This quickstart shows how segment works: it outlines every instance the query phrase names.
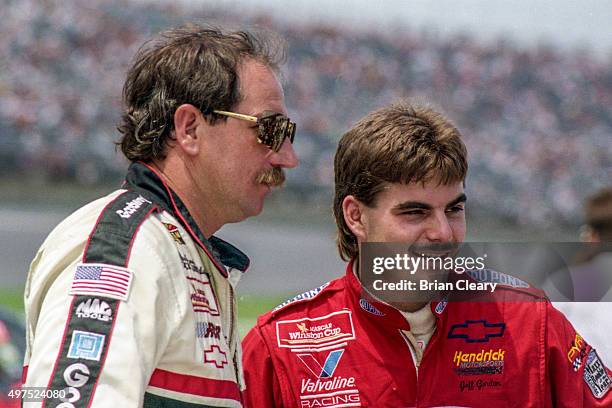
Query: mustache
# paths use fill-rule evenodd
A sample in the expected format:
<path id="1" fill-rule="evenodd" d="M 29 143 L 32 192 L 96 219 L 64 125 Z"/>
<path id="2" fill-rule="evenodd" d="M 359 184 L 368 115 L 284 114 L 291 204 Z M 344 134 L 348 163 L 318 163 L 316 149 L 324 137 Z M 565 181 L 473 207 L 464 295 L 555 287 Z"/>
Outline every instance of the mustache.
<path id="1" fill-rule="evenodd" d="M 409 248 L 411 252 L 418 253 L 455 253 L 460 247 L 460 242 L 439 242 L 437 243 L 415 243 L 411 244 Z"/>
<path id="2" fill-rule="evenodd" d="M 286 177 L 283 169 L 278 167 L 274 167 L 274 168 L 264 171 L 257 176 L 256 181 L 258 183 L 266 184 L 275 187 L 281 186 L 285 181 Z"/>

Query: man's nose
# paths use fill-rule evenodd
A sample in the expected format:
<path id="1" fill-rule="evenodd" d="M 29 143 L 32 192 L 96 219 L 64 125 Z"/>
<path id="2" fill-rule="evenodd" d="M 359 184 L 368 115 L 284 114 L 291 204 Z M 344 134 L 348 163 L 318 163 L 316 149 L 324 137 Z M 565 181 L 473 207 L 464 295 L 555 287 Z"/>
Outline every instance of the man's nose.
<path id="1" fill-rule="evenodd" d="M 432 217 L 427 227 L 426 234 L 428 240 L 432 242 L 450 242 L 453 237 L 453 232 L 445 212 L 441 214 L 437 214 Z"/>
<path id="2" fill-rule="evenodd" d="M 274 153 L 271 158 L 271 163 L 274 167 L 289 168 L 295 168 L 299 163 L 299 159 L 298 159 L 292 143 L 287 139 L 285 139 L 278 152 Z"/>

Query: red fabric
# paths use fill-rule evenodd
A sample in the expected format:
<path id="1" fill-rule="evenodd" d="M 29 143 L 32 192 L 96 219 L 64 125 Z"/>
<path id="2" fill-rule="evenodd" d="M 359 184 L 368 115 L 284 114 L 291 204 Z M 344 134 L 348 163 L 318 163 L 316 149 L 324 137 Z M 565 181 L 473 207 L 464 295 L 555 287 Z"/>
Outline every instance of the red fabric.
<path id="1" fill-rule="evenodd" d="M 272 365 L 272 360 L 264 342 L 259 332 L 255 330 L 251 330 L 243 341 L 243 349 L 249 353 L 243 356 L 245 361 L 251 361 L 253 364 L 250 370 L 245 372 L 245 382 L 251 384 L 264 385 L 263 378 L 270 382 L 265 384 L 265 393 L 263 386 L 260 390 L 261 392 L 256 393 L 248 391 L 243 393 L 244 403 L 246 407 L 281 407 L 280 387 Z"/>
<path id="2" fill-rule="evenodd" d="M 294 302 L 261 317 L 243 342 L 247 407 L 289 407 L 362 406 L 382 408 L 459 406 L 484 407 L 612 407 L 612 390 L 597 400 L 583 378 L 586 357 L 592 348 L 584 341 L 576 345 L 576 332 L 564 316 L 536 289 L 519 289 L 498 286 L 493 296 L 496 302 L 450 302 L 444 307 L 432 304 L 437 329 L 426 348 L 417 372 L 410 349 L 400 329 L 407 329 L 405 319 L 397 310 L 371 300 L 364 308 L 362 289 L 349 267 L 346 276 L 331 283 L 319 293 L 308 299 Z M 355 336 L 343 344 L 311 350 L 304 348 L 310 336 L 321 336 L 316 344 L 325 343 L 326 329 L 330 336 L 342 326 L 336 315 L 330 315 L 338 312 L 350 314 Z M 286 343 L 289 335 L 297 341 L 294 349 L 278 346 Z M 574 358 L 583 353 L 578 369 L 574 370 Z M 471 362 L 486 361 L 477 367 Z"/>
<path id="3" fill-rule="evenodd" d="M 152 375 L 149 385 L 155 387 L 178 392 L 208 397 L 229 399 L 241 401 L 241 395 L 239 390 L 237 384 L 231 381 L 211 379 L 175 373 L 159 369 L 156 369 Z"/>
<path id="4" fill-rule="evenodd" d="M 21 382 L 24 384 L 27 378 L 28 366 L 24 366 L 22 372 L 22 377 Z"/>

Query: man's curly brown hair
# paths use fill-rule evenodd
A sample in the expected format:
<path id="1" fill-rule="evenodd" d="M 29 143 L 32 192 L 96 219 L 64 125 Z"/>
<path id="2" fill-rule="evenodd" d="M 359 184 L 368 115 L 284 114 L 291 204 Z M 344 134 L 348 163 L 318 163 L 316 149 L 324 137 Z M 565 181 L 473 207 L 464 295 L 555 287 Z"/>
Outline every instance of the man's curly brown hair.
<path id="1" fill-rule="evenodd" d="M 240 100 L 238 68 L 245 59 L 256 60 L 276 71 L 285 59 L 286 51 L 285 42 L 271 32 L 254 32 L 242 31 L 224 32 L 217 28 L 191 24 L 161 33 L 158 38 L 145 43 L 138 51 L 128 72 L 123 91 L 124 112 L 118 129 L 122 136 L 118 144 L 129 161 L 149 161 L 165 158 L 165 150 L 174 128 L 173 117 L 176 110 L 181 104 L 192 104 L 200 110 L 212 125 L 217 120 L 227 120 L 212 113 L 212 109 L 231 110 Z"/>

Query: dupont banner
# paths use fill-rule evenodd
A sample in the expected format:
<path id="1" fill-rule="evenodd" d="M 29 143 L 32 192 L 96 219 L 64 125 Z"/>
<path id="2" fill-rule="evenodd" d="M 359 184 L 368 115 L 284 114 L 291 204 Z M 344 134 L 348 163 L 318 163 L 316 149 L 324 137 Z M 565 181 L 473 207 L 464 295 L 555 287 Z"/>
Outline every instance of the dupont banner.
<path id="1" fill-rule="evenodd" d="M 498 243 L 423 244 L 380 243 L 361 243 L 357 272 L 365 290 L 374 297 L 392 304 L 446 299 L 457 301 L 539 301 L 546 295 L 551 301 L 564 302 L 612 302 L 612 243 L 601 244 L 568 242 L 560 243 Z"/>

